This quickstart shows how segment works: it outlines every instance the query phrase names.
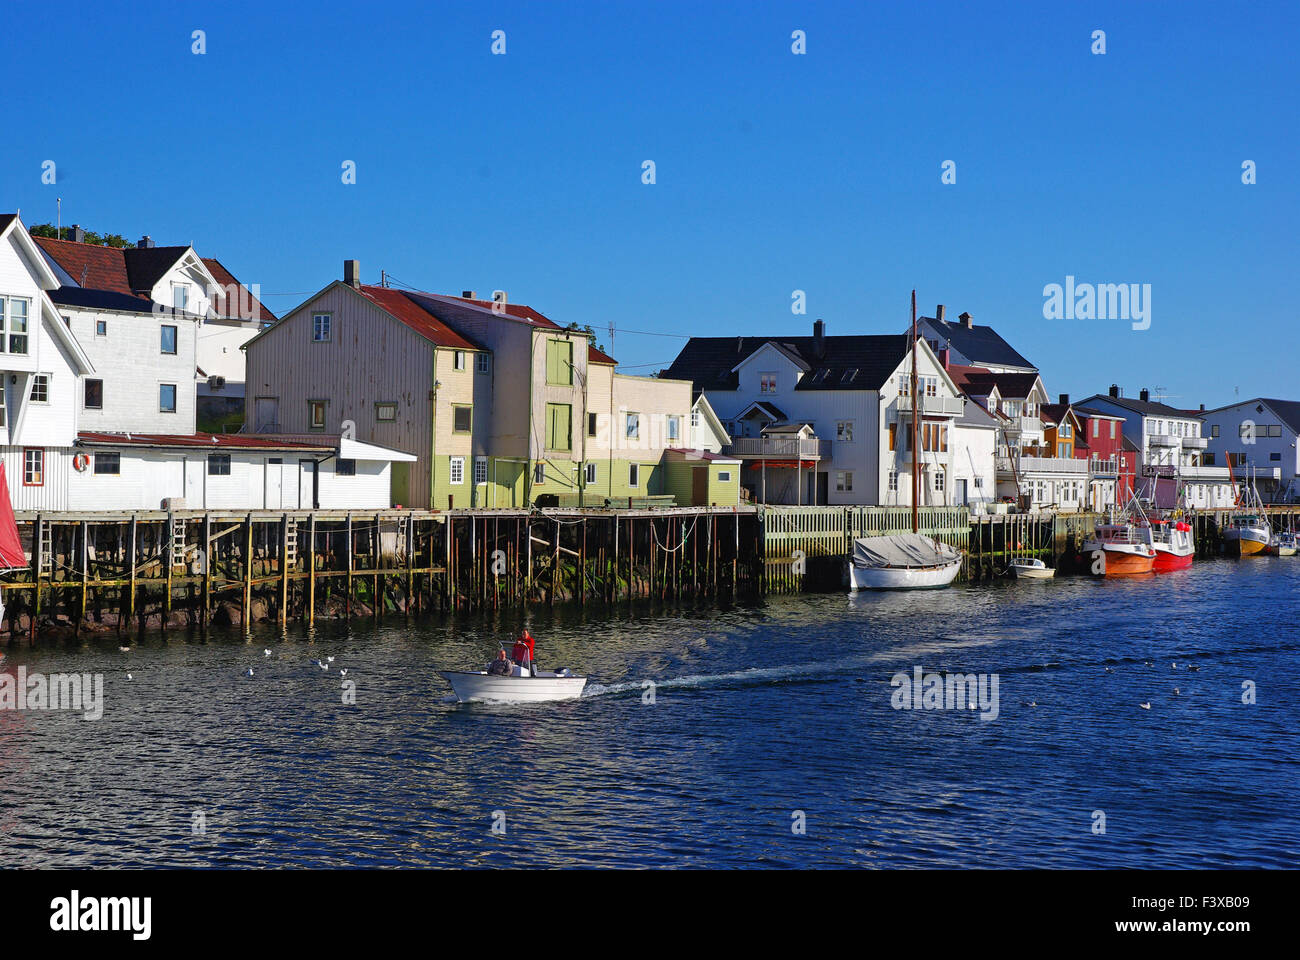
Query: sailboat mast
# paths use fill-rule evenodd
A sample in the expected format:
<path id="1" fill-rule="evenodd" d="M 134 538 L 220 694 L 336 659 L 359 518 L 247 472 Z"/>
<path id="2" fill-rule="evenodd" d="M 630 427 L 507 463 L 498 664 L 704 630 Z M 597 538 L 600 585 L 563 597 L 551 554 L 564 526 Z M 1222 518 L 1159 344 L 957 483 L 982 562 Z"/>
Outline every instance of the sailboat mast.
<path id="1" fill-rule="evenodd" d="M 911 381 L 912 413 L 912 533 L 919 533 L 919 502 L 920 488 L 919 465 L 919 424 L 921 400 L 918 394 L 917 360 L 916 341 L 917 336 L 916 315 L 916 293 L 913 289 L 911 299 L 911 338 L 912 358 Z"/>

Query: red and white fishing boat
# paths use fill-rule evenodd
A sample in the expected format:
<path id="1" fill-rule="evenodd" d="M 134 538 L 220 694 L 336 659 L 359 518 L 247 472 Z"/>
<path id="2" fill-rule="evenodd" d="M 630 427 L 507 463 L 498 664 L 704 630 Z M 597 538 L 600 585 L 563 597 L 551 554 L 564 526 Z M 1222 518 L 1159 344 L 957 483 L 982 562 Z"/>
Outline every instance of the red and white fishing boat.
<path id="1" fill-rule="evenodd" d="M 1085 540 L 1082 546 L 1084 562 L 1090 562 L 1090 570 L 1094 575 L 1110 577 L 1135 576 L 1153 573 L 1156 551 L 1132 523 L 1117 523 L 1099 524 L 1093 537 Z"/>
<path id="2" fill-rule="evenodd" d="M 1137 524 L 1137 530 L 1156 553 L 1153 568 L 1154 572 L 1166 572 L 1190 567 L 1194 559 L 1195 549 L 1191 526 L 1182 520 L 1154 519 Z"/>

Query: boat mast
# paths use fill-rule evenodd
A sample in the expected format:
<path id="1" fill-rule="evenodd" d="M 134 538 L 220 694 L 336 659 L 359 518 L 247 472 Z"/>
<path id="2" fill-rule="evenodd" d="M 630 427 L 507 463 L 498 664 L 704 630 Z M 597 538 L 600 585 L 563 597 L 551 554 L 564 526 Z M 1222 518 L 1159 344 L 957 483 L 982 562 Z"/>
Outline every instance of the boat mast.
<path id="1" fill-rule="evenodd" d="M 911 383 L 912 411 L 912 533 L 919 533 L 919 493 L 920 489 L 919 466 L 919 422 L 921 403 L 918 393 L 917 359 L 916 342 L 917 335 L 916 316 L 916 293 L 913 289 L 911 300 L 911 336 L 912 358 Z"/>

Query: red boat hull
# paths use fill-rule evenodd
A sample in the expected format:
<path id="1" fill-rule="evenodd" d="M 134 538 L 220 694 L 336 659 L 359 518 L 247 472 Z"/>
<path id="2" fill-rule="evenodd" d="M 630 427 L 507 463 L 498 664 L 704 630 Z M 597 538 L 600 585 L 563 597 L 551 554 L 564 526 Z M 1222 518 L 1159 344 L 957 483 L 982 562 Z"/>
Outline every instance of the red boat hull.
<path id="1" fill-rule="evenodd" d="M 1179 556 L 1165 551 L 1157 550 L 1153 566 L 1154 572 L 1165 572 L 1189 568 L 1193 565 L 1194 554 L 1188 554 L 1184 556 Z"/>

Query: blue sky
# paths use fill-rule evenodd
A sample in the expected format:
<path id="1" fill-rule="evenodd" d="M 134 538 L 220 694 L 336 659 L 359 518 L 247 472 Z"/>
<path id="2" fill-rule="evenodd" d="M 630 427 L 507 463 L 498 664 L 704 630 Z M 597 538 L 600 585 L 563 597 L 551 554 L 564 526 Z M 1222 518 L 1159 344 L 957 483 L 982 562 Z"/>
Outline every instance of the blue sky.
<path id="1" fill-rule="evenodd" d="M 1050 393 L 1165 387 L 1176 406 L 1231 403 L 1235 393 L 1300 398 L 1295 372 L 1300 333 L 1295 297 L 1300 149 L 1295 51 L 1300 15 L 1295 4 L 1151 3 L 486 3 L 140 4 L 8 5 L 0 42 L 8 148 L 0 154 L 0 210 L 21 209 L 27 224 L 53 220 L 61 196 L 64 224 L 195 246 L 262 290 L 269 307 L 281 313 L 340 275 L 342 259 L 357 258 L 369 283 L 384 269 L 403 283 L 438 292 L 503 289 L 561 323 L 592 324 L 629 373 L 666 367 L 688 335 L 805 334 L 823 317 L 831 334 L 903 331 L 912 287 L 925 314 L 938 302 L 993 326 L 1042 369 Z M 1151 329 L 1136 332 L 1126 320 L 1043 320 L 1043 287 L 1070 275 L 1080 282 L 1151 284 Z M 55 160 L 60 182 L 41 184 L 41 161 Z M 793 290 L 807 291 L 807 315 L 791 314 Z M 792 30 L 806 30 L 807 54 L 791 54 Z M 207 54 L 191 54 L 192 30 L 206 31 Z M 505 30 L 506 55 L 491 55 L 491 32 Z M 357 184 L 341 183 L 342 161 L 356 161 Z M 1090 53 L 1095 29 L 1106 31 L 1106 55 Z M 1244 160 L 1256 162 L 1258 183 L 1241 184 Z M 943 161 L 955 161 L 957 183 L 941 184 Z M 641 183 L 643 160 L 656 163 L 656 184 Z"/>

